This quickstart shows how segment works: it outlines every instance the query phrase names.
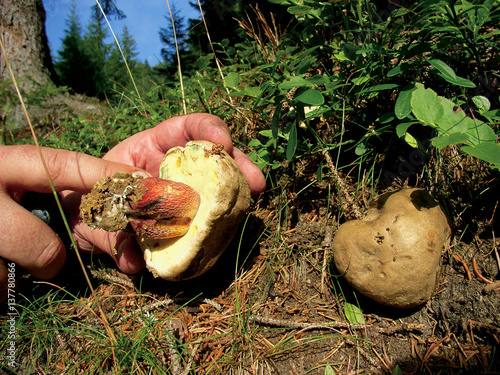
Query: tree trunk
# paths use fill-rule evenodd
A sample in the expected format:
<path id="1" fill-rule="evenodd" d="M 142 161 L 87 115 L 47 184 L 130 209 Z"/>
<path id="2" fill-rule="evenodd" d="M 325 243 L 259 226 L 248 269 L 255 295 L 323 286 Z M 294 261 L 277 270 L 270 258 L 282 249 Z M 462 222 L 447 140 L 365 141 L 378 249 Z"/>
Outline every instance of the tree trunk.
<path id="1" fill-rule="evenodd" d="M 3 40 L 6 53 L 20 87 L 24 92 L 28 92 L 35 88 L 54 81 L 56 77 L 51 58 L 45 30 L 45 11 L 41 0 L 0 0 L 0 34 Z M 5 56 L 0 56 L 0 79 L 10 78 L 9 73 L 6 67 Z"/>
<path id="2" fill-rule="evenodd" d="M 82 96 L 71 96 L 56 87 L 58 80 L 52 61 L 45 30 L 45 11 L 41 0 L 0 0 L 0 36 L 5 48 L 6 54 L 20 89 L 32 123 L 36 126 L 44 127 L 48 126 L 52 128 L 58 125 L 59 119 L 70 114 L 80 115 L 86 112 L 96 112 L 98 108 L 90 99 Z M 27 121 L 12 84 L 10 75 L 6 65 L 6 57 L 0 53 L 0 144 L 5 142 L 5 132 L 10 132 L 27 126 Z"/>

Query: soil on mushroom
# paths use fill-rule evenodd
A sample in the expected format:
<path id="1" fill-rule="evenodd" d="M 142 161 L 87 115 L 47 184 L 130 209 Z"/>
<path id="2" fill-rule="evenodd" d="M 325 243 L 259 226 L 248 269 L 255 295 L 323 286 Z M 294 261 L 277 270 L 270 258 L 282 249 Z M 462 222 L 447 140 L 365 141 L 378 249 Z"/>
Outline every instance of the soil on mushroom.
<path id="1" fill-rule="evenodd" d="M 97 217 L 100 221 L 98 227 L 103 228 L 110 232 L 114 232 L 127 229 L 129 222 L 121 211 L 113 215 L 110 215 L 112 205 L 118 205 L 120 200 L 130 203 L 135 203 L 141 199 L 143 193 L 136 189 L 132 188 L 137 180 L 141 179 L 124 172 L 122 173 L 118 172 L 112 177 L 101 179 L 94 187 L 91 192 L 85 195 L 80 206 L 80 215 L 84 223 L 88 225 L 95 225 Z"/>

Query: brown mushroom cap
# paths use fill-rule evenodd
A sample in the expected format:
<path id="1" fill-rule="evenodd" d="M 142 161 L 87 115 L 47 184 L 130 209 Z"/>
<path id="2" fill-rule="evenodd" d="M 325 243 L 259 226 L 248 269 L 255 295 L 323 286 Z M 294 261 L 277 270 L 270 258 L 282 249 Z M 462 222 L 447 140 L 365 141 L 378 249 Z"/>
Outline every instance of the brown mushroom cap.
<path id="1" fill-rule="evenodd" d="M 387 193 L 374 199 L 371 203 L 365 218 L 344 223 L 336 232 L 332 245 L 335 263 L 338 270 L 352 286 L 365 295 L 384 305 L 407 308 L 416 306 L 426 302 L 434 293 L 437 283 L 440 268 L 442 252 L 448 241 L 451 232 L 446 217 L 438 204 L 428 193 L 421 189 L 405 189 L 400 191 Z"/>

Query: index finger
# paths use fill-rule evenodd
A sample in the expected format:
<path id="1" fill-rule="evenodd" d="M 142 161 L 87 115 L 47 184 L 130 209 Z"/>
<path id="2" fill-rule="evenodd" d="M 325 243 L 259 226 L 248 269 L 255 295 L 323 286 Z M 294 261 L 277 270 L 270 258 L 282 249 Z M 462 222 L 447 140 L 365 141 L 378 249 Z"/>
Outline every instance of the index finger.
<path id="1" fill-rule="evenodd" d="M 83 193 L 90 191 L 95 183 L 101 178 L 111 175 L 118 171 L 132 173 L 140 169 L 124 164 L 104 160 L 81 153 L 64 150 L 59 150 L 41 147 L 41 152 L 56 191 L 71 190 Z M 0 146 L 0 182 L 6 190 L 21 192 L 30 191 L 46 193 L 52 191 L 49 180 L 36 146 L 25 145 L 21 146 Z"/>

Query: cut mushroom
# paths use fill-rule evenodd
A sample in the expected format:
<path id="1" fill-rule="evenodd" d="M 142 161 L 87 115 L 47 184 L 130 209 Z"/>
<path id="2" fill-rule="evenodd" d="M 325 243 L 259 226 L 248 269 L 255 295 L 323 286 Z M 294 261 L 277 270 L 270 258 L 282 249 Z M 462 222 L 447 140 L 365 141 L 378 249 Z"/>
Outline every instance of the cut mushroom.
<path id="1" fill-rule="evenodd" d="M 199 208 L 186 234 L 182 237 L 160 240 L 156 240 L 143 236 L 139 237 L 139 244 L 143 250 L 148 269 L 156 276 L 169 280 L 178 280 L 191 278 L 200 275 L 213 266 L 232 239 L 242 218 L 250 206 L 251 201 L 250 188 L 245 177 L 232 157 L 223 149 L 222 145 L 216 145 L 207 141 L 191 141 L 183 148 L 179 146 L 168 151 L 160 167 L 160 178 L 172 181 L 181 182 L 195 189 L 200 194 L 200 203 Z"/>
<path id="2" fill-rule="evenodd" d="M 143 251 L 147 267 L 155 276 L 174 281 L 192 278 L 200 275 L 213 266 L 232 239 L 241 220 L 251 204 L 250 188 L 245 177 L 232 157 L 220 146 L 207 141 L 191 141 L 184 147 L 177 147 L 168 151 L 160 167 L 160 179 L 138 179 L 123 173 L 99 181 L 91 193 L 83 197 L 80 209 L 83 222 L 94 227 L 109 231 L 126 230 L 134 232 Z"/>

